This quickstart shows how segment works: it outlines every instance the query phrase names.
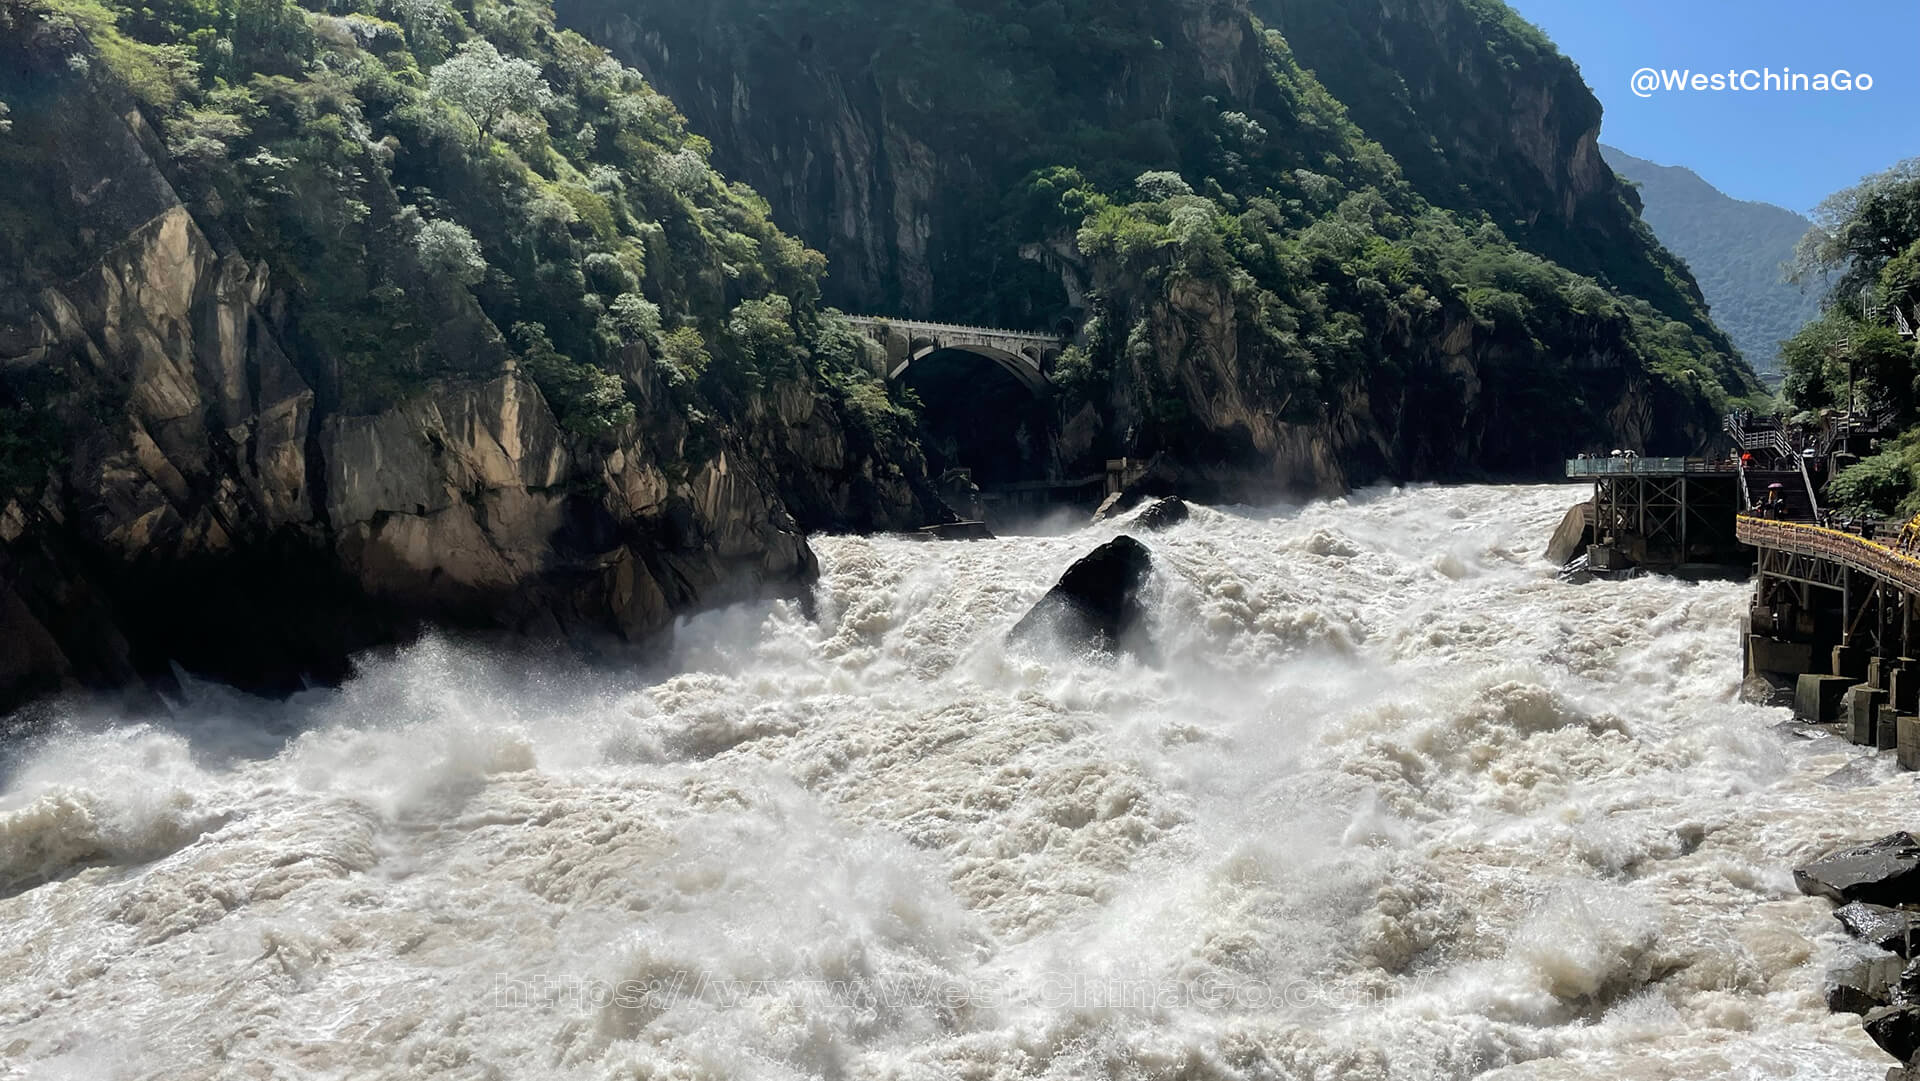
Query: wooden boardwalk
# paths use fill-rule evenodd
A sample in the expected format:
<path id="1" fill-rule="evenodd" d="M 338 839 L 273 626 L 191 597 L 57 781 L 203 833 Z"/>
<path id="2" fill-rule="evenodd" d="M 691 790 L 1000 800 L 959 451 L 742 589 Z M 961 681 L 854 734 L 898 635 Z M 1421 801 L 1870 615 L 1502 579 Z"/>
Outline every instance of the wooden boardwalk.
<path id="1" fill-rule="evenodd" d="M 1752 514 L 1740 514 L 1736 520 L 1736 535 L 1741 542 L 1759 550 L 1764 558 L 1769 551 L 1827 562 L 1872 577 L 1914 595 L 1920 595 L 1920 558 L 1903 552 L 1892 544 L 1810 522 L 1768 520 Z M 1805 576 L 1794 575 L 1795 580 L 1805 580 Z"/>

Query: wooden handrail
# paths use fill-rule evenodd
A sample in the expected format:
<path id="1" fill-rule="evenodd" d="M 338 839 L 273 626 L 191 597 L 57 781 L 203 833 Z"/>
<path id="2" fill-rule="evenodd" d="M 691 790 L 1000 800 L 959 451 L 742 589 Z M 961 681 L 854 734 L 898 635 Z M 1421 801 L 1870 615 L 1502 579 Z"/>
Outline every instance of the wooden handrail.
<path id="1" fill-rule="evenodd" d="M 1920 559 L 1882 543 L 1839 530 L 1810 523 L 1770 520 L 1742 513 L 1736 519 L 1736 538 L 1745 544 L 1788 551 L 1830 560 L 1897 585 L 1920 594 Z"/>

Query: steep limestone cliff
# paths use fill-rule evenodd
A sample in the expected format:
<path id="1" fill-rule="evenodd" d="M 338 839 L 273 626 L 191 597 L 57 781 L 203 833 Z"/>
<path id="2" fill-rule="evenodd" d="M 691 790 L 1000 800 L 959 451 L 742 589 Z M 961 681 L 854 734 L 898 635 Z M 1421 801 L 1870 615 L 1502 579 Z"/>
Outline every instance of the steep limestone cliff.
<path id="1" fill-rule="evenodd" d="M 1599 150 L 1602 108 L 1576 68 L 1545 36 L 1496 0 L 1253 0 L 1253 11 L 1285 35 L 1299 61 L 1346 105 L 1355 123 L 1399 161 L 1410 183 L 1434 204 L 1467 214 L 1485 214 L 1515 242 L 1568 268 L 1650 301 L 1659 311 L 1717 339 L 1696 283 L 1639 220 L 1637 196 L 1610 171 Z"/>
<path id="2" fill-rule="evenodd" d="M 1279 376 L 1258 300 L 1236 295 L 1230 283 L 1189 278 L 1160 289 L 1137 279 L 1140 272 L 1103 259 L 1094 268 L 1099 303 L 1092 344 L 1098 380 L 1085 414 L 1063 428 L 1063 453 L 1086 460 L 1123 451 L 1158 462 L 1148 486 L 1223 500 L 1307 493 L 1329 496 L 1387 479 L 1542 475 L 1557 469 L 1568 447 L 1597 449 L 1616 444 L 1685 453 L 1713 437 L 1711 423 L 1686 396 L 1648 376 L 1619 320 L 1587 319 L 1582 344 L 1553 371 L 1540 371 L 1535 342 L 1511 323 L 1488 319 L 1468 305 L 1435 303 L 1390 325 L 1380 346 L 1396 360 L 1361 377 L 1322 382 Z M 1109 324 L 1137 328 L 1124 344 L 1109 339 Z M 1132 436 L 1125 446 L 1111 442 L 1116 431 Z"/>
<path id="3" fill-rule="evenodd" d="M 948 3 L 833 9 L 810 3 L 729 0 L 700 4 L 558 0 L 558 16 L 639 68 L 673 97 L 695 128 L 714 140 L 716 162 L 767 196 L 780 222 L 826 252 L 833 270 L 825 286 L 828 301 L 852 311 L 1028 328 L 1050 326 L 1076 312 L 1056 276 L 1019 254 L 1020 243 L 1037 238 L 1009 231 L 1016 185 L 1032 169 L 1070 162 L 1117 184 L 1198 149 L 1186 144 L 1207 137 L 1204 123 L 1186 129 L 1171 118 L 1219 110 L 1201 100 L 1206 88 L 1240 101 L 1267 93 L 1266 56 L 1242 0 L 1195 0 L 1107 5 L 1034 4 L 1018 21 Z"/>
<path id="4" fill-rule="evenodd" d="M 516 372 L 446 381 L 377 415 L 323 414 L 259 310 L 271 272 L 232 256 L 219 257 L 184 209 L 175 207 L 115 246 L 97 270 L 38 295 L 29 349 L 0 363 L 63 370 L 74 388 L 59 410 L 74 454 L 37 502 L 6 505 L 0 577 L 7 590 L 0 636 L 33 644 L 37 683 L 60 674 L 84 683 L 160 675 L 170 662 L 246 684 L 290 685 L 303 674 L 337 675 L 349 653 L 404 636 L 425 623 L 541 635 L 644 640 L 689 606 L 719 604 L 765 586 L 783 590 L 805 585 L 813 565 L 799 528 L 753 460 L 736 445 L 692 465 L 660 458 L 647 440 L 630 436 L 606 453 L 571 448 L 538 389 Z"/>
<path id="5" fill-rule="evenodd" d="M 1109 457 L 1161 457 L 1171 483 L 1235 498 L 1279 490 L 1327 492 L 1377 480 L 1544 474 L 1580 448 L 1688 453 L 1709 445 L 1723 403 L 1759 388 L 1706 315 L 1687 273 L 1653 242 L 1597 151 L 1598 106 L 1570 64 L 1501 5 L 1483 0 L 1391 0 L 1359 5 L 1309 0 L 881 5 L 722 0 L 709 4 L 561 0 L 557 11 L 665 85 L 715 141 L 716 158 L 770 196 L 778 218 L 834 256 L 828 296 L 845 306 L 1021 327 L 1076 326 L 1080 346 L 1056 373 L 1059 475 L 1084 475 Z"/>
<path id="6" fill-rule="evenodd" d="M 623 389 L 635 415 L 597 439 L 568 430 L 473 296 L 445 290 L 438 339 L 458 361 L 376 408 L 351 408 L 337 359 L 302 331 L 304 282 L 288 267 L 257 256 L 176 193 L 173 158 L 113 80 L 67 60 L 91 54 L 74 27 L 42 18 L 11 26 L 1 57 L 0 95 L 13 104 L 10 154 L 42 184 L 8 199 L 7 210 L 58 208 L 69 242 L 64 250 L 10 265 L 0 290 L 0 404 L 13 431 L 44 439 L 4 441 L 7 486 L 0 510 L 0 711 L 49 689 L 167 684 L 173 666 L 269 691 L 342 675 L 352 653 L 437 626 L 608 646 L 652 641 L 678 613 L 763 592 L 802 590 L 816 568 L 802 529 L 917 526 L 930 512 L 912 451 L 863 443 L 812 370 L 786 369 L 743 395 L 729 421 L 700 414 L 644 342 L 627 347 Z"/>

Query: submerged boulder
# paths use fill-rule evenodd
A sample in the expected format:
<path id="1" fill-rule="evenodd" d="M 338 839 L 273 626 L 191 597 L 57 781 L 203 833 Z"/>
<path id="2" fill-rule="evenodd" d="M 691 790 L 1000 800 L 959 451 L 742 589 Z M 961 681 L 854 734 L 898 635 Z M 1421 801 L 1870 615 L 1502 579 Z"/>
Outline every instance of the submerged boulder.
<path id="1" fill-rule="evenodd" d="M 1828 898 L 1841 903 L 1864 901 L 1878 905 L 1895 905 L 1920 901 L 1920 845 L 1911 834 L 1903 831 L 1866 844 L 1832 852 L 1794 870 L 1794 881 L 1802 893 Z"/>
<path id="2" fill-rule="evenodd" d="M 1151 573 L 1151 552 L 1133 537 L 1123 535 L 1101 546 L 1073 564 L 1050 591 L 1018 622 L 1009 634 L 1009 642 L 1022 642 L 1049 633 L 1068 644 L 1110 652 L 1122 647 L 1145 613 L 1139 596 Z"/>
<path id="3" fill-rule="evenodd" d="M 1141 512 L 1134 522 L 1137 527 L 1151 531 L 1162 531 L 1187 520 L 1190 516 L 1190 510 L 1187 504 L 1176 495 L 1159 500 Z"/>

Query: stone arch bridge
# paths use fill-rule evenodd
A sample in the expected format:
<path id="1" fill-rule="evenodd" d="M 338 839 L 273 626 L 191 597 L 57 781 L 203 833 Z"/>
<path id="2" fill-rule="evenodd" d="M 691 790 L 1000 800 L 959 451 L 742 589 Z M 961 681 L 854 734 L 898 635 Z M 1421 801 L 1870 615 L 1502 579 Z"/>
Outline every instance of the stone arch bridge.
<path id="1" fill-rule="evenodd" d="M 1034 397 L 1044 396 L 1052 387 L 1047 375 L 1068 343 L 1061 335 L 873 317 L 849 317 L 852 323 L 885 349 L 887 379 L 896 381 L 905 378 L 915 364 L 938 352 L 959 351 L 982 357 L 1019 381 Z"/>

